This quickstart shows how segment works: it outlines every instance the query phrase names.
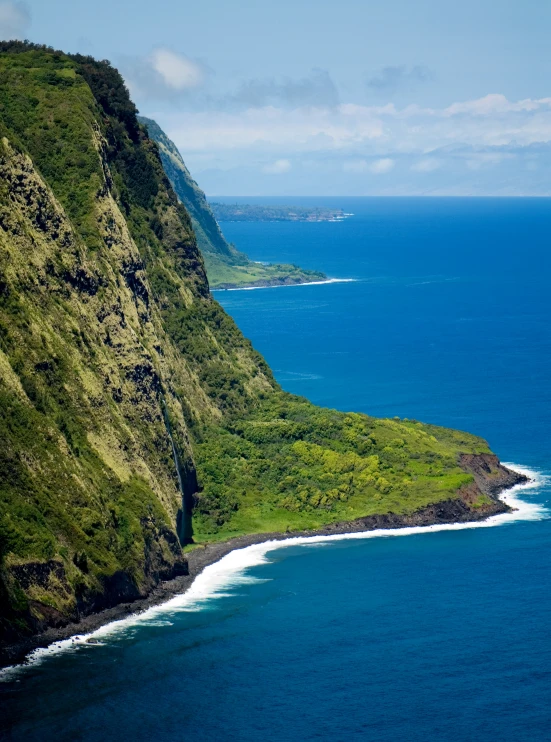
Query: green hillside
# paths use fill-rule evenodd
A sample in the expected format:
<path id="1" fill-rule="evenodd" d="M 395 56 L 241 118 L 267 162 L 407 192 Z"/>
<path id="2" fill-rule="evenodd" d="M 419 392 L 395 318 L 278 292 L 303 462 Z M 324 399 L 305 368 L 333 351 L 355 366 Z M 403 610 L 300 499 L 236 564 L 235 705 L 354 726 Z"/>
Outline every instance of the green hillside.
<path id="1" fill-rule="evenodd" d="M 323 409 L 281 391 L 264 361 L 211 295 L 191 219 L 164 172 L 158 147 L 139 122 L 120 75 L 108 63 L 17 42 L 0 44 L 0 441 L 0 633 L 4 642 L 146 593 L 161 579 L 187 570 L 183 545 L 248 533 L 309 528 L 376 513 L 411 513 L 428 504 L 460 497 L 475 514 L 490 502 L 473 484 L 473 477 L 459 466 L 459 452 L 487 452 L 486 443 L 475 436 L 409 421 L 387 420 Z M 199 232 L 199 240 L 223 240 L 211 223 L 212 231 Z"/>
<path id="2" fill-rule="evenodd" d="M 250 260 L 244 253 L 240 252 L 231 244 L 226 241 L 202 190 L 191 176 L 176 146 L 166 135 L 155 121 L 142 117 L 137 118 L 146 127 L 149 135 L 158 145 L 160 156 L 165 170 L 178 197 L 185 206 L 191 218 L 199 249 L 204 256 L 210 288 L 233 288 L 243 286 L 261 286 L 293 284 L 324 280 L 328 277 L 318 271 L 306 270 L 294 265 L 283 264 L 263 265 Z"/>

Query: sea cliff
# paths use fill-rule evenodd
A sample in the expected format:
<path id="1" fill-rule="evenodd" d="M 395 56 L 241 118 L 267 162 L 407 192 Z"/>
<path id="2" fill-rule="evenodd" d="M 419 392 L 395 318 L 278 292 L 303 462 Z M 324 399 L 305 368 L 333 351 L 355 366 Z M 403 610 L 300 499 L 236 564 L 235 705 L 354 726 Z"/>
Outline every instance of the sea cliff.
<path id="1" fill-rule="evenodd" d="M 384 530 L 461 523 L 476 523 L 497 514 L 509 512 L 511 508 L 499 498 L 499 494 L 517 485 L 529 482 L 527 477 L 502 465 L 494 454 L 467 455 L 463 465 L 477 477 L 474 482 L 460 490 L 455 497 L 429 505 L 407 516 L 389 513 L 361 518 L 348 522 L 335 523 L 315 530 L 250 534 L 223 541 L 201 545 L 186 554 L 187 567 L 180 574 L 161 582 L 144 597 L 137 597 L 133 600 L 121 598 L 115 605 L 83 614 L 74 619 L 67 619 L 63 622 L 45 623 L 37 633 L 4 646 L 0 659 L 0 664 L 11 664 L 22 661 L 33 650 L 70 637 L 89 633 L 106 624 L 145 610 L 152 606 L 164 603 L 172 597 L 186 592 L 205 567 L 216 562 L 231 551 L 267 541 L 283 541 L 297 537 L 328 536 L 340 534 L 362 533 L 380 529 Z M 482 506 L 473 506 L 482 495 L 487 497 Z"/>
<path id="2" fill-rule="evenodd" d="M 416 518 L 483 518 L 501 506 L 494 496 L 506 477 L 484 440 L 470 434 L 408 420 L 385 419 L 321 408 L 281 390 L 266 363 L 213 298 L 190 216 L 166 177 L 159 149 L 140 122 L 120 75 L 108 63 L 28 43 L 0 43 L 0 440 L 0 644 L 5 654 L 15 646 L 32 646 L 47 628 L 64 632 L 93 614 L 157 595 L 162 581 L 191 577 L 198 557 L 184 552 L 192 544 L 207 544 L 207 553 L 216 554 L 214 543 L 236 544 L 235 538 L 265 539 L 267 535 L 370 527 L 369 523 L 406 523 Z"/>

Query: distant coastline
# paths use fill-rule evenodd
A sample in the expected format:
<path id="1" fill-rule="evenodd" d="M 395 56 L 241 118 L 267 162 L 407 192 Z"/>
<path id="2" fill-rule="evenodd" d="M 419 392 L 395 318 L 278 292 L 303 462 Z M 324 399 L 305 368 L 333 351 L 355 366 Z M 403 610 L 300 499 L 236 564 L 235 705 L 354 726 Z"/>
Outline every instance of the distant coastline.
<path id="1" fill-rule="evenodd" d="M 274 288 L 291 287 L 295 286 L 318 285 L 353 282 L 358 280 L 354 278 L 329 278 L 322 280 L 305 280 L 290 282 L 285 282 L 283 281 L 245 286 L 227 285 L 229 286 L 218 286 L 211 289 L 211 292 L 230 291 L 252 290 Z"/>
<path id="2" fill-rule="evenodd" d="M 310 223 L 323 222 L 340 222 L 353 215 L 340 209 L 336 209 L 324 207 L 287 206 L 250 204 L 234 204 L 214 202 L 208 202 L 218 223 L 227 221 L 234 222 L 306 222 Z"/>
<path id="3" fill-rule="evenodd" d="M 207 276 L 211 289 L 286 285 L 324 280 L 328 277 L 321 271 L 303 268 L 292 264 L 268 263 L 253 261 L 225 238 L 217 221 L 227 215 L 233 220 L 246 221 L 284 220 L 299 221 L 341 221 L 344 214 L 343 210 L 284 207 L 261 207 L 249 206 L 245 209 L 237 205 L 217 204 L 219 212 L 216 218 L 203 192 L 188 170 L 177 147 L 153 120 L 141 117 L 139 121 L 147 128 L 149 135 L 157 144 L 164 169 L 178 197 L 185 206 L 190 216 L 199 248 L 204 258 Z"/>

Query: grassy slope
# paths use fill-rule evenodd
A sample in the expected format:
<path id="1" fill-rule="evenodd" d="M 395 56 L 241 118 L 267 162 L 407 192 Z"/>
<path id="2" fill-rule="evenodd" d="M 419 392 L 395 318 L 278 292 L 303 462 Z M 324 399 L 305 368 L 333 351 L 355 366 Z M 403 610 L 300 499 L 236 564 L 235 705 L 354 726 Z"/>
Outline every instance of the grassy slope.
<path id="1" fill-rule="evenodd" d="M 244 265 L 229 265 L 208 253 L 205 253 L 205 263 L 210 285 L 213 290 L 220 289 L 227 289 L 243 287 L 256 287 L 280 285 L 293 285 L 326 280 L 327 276 L 321 272 L 307 270 L 292 264 L 275 264 L 265 265 L 249 261 Z"/>
<path id="2" fill-rule="evenodd" d="M 373 513 L 411 512 L 423 505 L 450 498 L 471 478 L 457 465 L 458 452 L 487 452 L 486 443 L 475 436 L 413 422 L 391 421 L 322 409 L 280 390 L 265 363 L 209 293 L 204 268 L 188 215 L 165 178 L 157 148 L 138 124 L 120 76 L 105 63 L 16 45 L 0 55 L 0 548 L 0 627 L 6 634 L 36 630 L 41 620 L 73 612 L 144 592 L 162 576 L 172 573 L 183 563 L 178 539 L 214 540 L 237 534 L 310 527 Z M 175 463 L 169 437 L 171 431 L 178 451 Z M 184 482 L 184 498 L 179 490 L 176 465 Z"/>
<path id="3" fill-rule="evenodd" d="M 464 451 L 488 453 L 487 443 L 475 436 L 414 421 L 383 420 L 355 413 L 343 413 L 313 406 L 307 400 L 289 395 L 273 395 L 267 403 L 245 420 L 233 423 L 225 430 L 196 446 L 196 457 L 204 489 L 195 514 L 196 540 L 220 539 L 245 533 L 296 530 L 383 513 L 412 513 L 426 505 L 451 497 L 473 479 L 456 465 L 458 454 Z"/>
<path id="4" fill-rule="evenodd" d="M 254 262 L 226 241 L 219 227 L 203 192 L 191 176 L 175 144 L 168 138 L 155 121 L 142 117 L 138 119 L 146 126 L 149 134 L 158 144 L 163 165 L 176 193 L 190 214 L 199 247 L 204 257 L 209 281 L 211 288 L 223 288 L 295 283 L 323 280 L 327 277 L 322 272 L 306 270 L 294 265 L 280 264 L 265 266 Z"/>

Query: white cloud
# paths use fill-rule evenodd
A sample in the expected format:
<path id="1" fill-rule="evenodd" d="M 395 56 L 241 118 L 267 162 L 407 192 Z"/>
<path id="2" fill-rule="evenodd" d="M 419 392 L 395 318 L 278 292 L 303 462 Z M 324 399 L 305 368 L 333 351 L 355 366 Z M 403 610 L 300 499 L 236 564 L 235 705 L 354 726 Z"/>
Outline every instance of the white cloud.
<path id="1" fill-rule="evenodd" d="M 178 54 L 166 48 L 157 48 L 150 56 L 151 66 L 161 77 L 167 86 L 177 91 L 181 91 L 195 88 L 201 85 L 204 80 L 204 70 L 200 65 L 182 54 Z"/>
<path id="2" fill-rule="evenodd" d="M 454 103 L 443 111 L 444 115 L 451 116 L 462 114 L 466 114 L 478 116 L 488 116 L 494 114 L 500 114 L 526 111 L 528 112 L 551 107 L 551 98 L 533 99 L 525 99 L 515 102 L 510 102 L 503 94 L 489 94 L 481 98 L 474 100 L 464 102 Z"/>
<path id="3" fill-rule="evenodd" d="M 261 152 L 275 160 L 293 153 L 324 153 L 341 152 L 340 169 L 349 172 L 367 167 L 357 162 L 378 159 L 395 159 L 396 155 L 411 154 L 421 160 L 412 170 L 423 172 L 437 169 L 436 158 L 426 154 L 451 146 L 482 148 L 488 147 L 523 146 L 551 141 L 551 99 L 530 99 L 512 102 L 498 95 L 491 95 L 479 100 L 453 104 L 446 108 L 428 110 L 415 105 L 397 110 L 393 105 L 379 106 L 364 106 L 352 103 L 331 107 L 298 107 L 290 110 L 286 107 L 268 106 L 240 111 L 186 111 L 163 116 L 163 122 L 176 143 L 183 146 L 185 152 L 227 152 L 240 149 L 248 156 Z M 375 167 L 377 171 L 390 167 L 388 163 Z"/>
<path id="4" fill-rule="evenodd" d="M 31 17 L 29 9 L 25 2 L 8 2 L 0 2 L 0 38 L 8 40 L 11 39 L 23 39 L 31 22 Z"/>
<path id="5" fill-rule="evenodd" d="M 382 174 L 390 172 L 393 168 L 395 164 L 394 160 L 390 158 L 382 158 L 369 162 L 368 160 L 360 159 L 349 160 L 343 163 L 342 168 L 345 172 L 352 173 L 363 173 L 368 171 L 375 174 Z"/>
<path id="6" fill-rule="evenodd" d="M 301 106 L 290 108 L 284 104 L 236 110 L 177 110 L 159 115 L 155 110 L 141 111 L 156 119 L 180 148 L 185 159 L 198 163 L 196 173 L 199 179 L 207 178 L 206 184 L 219 183 L 213 193 L 233 188 L 231 180 L 216 180 L 215 173 L 243 172 L 243 182 L 255 172 L 263 182 L 284 183 L 286 191 L 314 192 L 326 183 L 341 184 L 341 193 L 348 189 L 389 193 L 399 181 L 407 192 L 417 182 L 421 193 L 435 192 L 438 184 L 447 183 L 464 193 L 481 192 L 492 179 L 503 190 L 505 173 L 536 173 L 540 183 L 544 182 L 543 148 L 551 146 L 551 101 L 546 98 L 511 101 L 495 93 L 475 101 L 458 102 L 437 109 L 411 105 L 399 109 L 395 105 L 365 106 L 350 101 L 334 106 Z M 511 178 L 510 188 L 530 192 L 531 186 Z M 525 164 L 529 154 L 539 165 L 538 170 L 528 171 Z M 275 175 L 268 180 L 263 173 Z"/>
<path id="7" fill-rule="evenodd" d="M 184 55 L 163 47 L 158 47 L 149 54 L 142 57 L 121 58 L 120 63 L 121 71 L 132 96 L 141 104 L 141 100 L 152 99 L 167 99 L 173 101 L 183 97 L 188 101 L 190 94 L 201 88 L 206 79 L 207 69 L 203 64 Z"/>
<path id="8" fill-rule="evenodd" d="M 393 168 L 395 163 L 393 159 L 389 158 L 381 158 L 372 163 L 369 167 L 370 171 L 375 174 L 384 174 L 390 172 Z"/>
<path id="9" fill-rule="evenodd" d="M 279 159 L 263 168 L 263 172 L 270 174 L 282 174 L 288 172 L 291 168 L 291 162 L 287 159 Z"/>
<path id="10" fill-rule="evenodd" d="M 178 144 L 182 143 L 187 151 L 216 151 L 245 149 L 250 153 L 258 149 L 279 150 L 274 157 L 291 151 L 303 152 L 328 151 L 346 148 L 352 145 L 379 139 L 384 135 L 383 124 L 370 110 L 357 116 L 341 115 L 339 108 L 299 108 L 290 110 L 268 106 L 260 109 L 253 108 L 237 113 L 219 112 L 214 115 L 211 111 L 178 113 L 169 118 L 168 133 Z"/>
<path id="11" fill-rule="evenodd" d="M 441 161 L 435 158 L 426 158 L 416 162 L 411 166 L 411 170 L 416 172 L 420 172 L 429 173 L 439 169 L 442 165 Z"/>

